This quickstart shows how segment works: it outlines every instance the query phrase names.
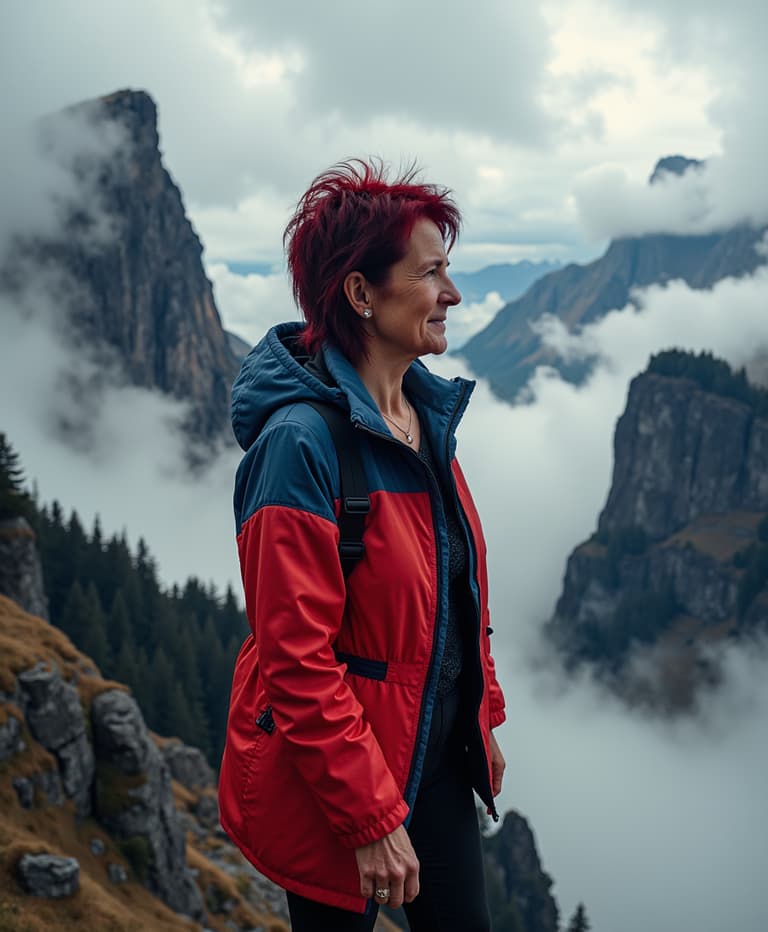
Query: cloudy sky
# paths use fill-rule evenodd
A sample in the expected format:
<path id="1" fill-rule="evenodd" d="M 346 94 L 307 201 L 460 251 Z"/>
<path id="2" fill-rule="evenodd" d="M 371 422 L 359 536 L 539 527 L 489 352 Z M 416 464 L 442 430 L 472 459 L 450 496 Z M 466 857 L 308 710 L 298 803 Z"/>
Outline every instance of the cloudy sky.
<path id="1" fill-rule="evenodd" d="M 292 205 L 315 173 L 345 156 L 376 153 L 395 164 L 417 158 L 429 179 L 451 186 L 465 214 L 465 234 L 453 257 L 454 267 L 468 272 L 491 262 L 530 258 L 585 261 L 600 254 L 610 237 L 651 231 L 704 232 L 745 221 L 768 222 L 768 187 L 765 182 L 768 5 L 760 0 L 710 0 L 519 3 L 476 0 L 474 4 L 313 2 L 30 0 L 3 6 L 0 40 L 0 160 L 0 251 L 16 232 L 56 232 L 60 198 L 88 197 L 62 164 L 42 163 L 14 130 L 38 115 L 124 87 L 148 90 L 158 105 L 162 152 L 205 247 L 205 258 L 225 324 L 255 341 L 268 323 L 294 315 L 282 270 L 281 234 Z M 511 713 L 502 735 L 509 763 L 503 806 L 519 808 L 530 820 L 566 918 L 582 898 L 597 932 L 762 932 L 768 925 L 762 882 L 768 865 L 764 777 L 768 770 L 766 658 L 729 654 L 727 687 L 686 722 L 664 723 L 626 712 L 587 681 L 568 686 L 531 670 L 540 622 L 552 611 L 569 551 L 593 531 L 610 482 L 612 433 L 631 377 L 643 368 L 650 353 L 672 345 L 713 350 L 739 366 L 768 348 L 768 277 L 764 271 L 698 294 L 677 283 L 643 293 L 636 308 L 619 308 L 575 339 L 549 325 L 546 338 L 565 353 L 596 352 L 600 361 L 591 381 L 577 389 L 540 370 L 530 385 L 532 403 L 523 409 L 501 405 L 480 382 L 459 439 L 490 542 L 496 649 Z M 0 421 L 46 499 L 57 496 L 89 520 L 98 512 L 106 529 L 145 535 L 167 581 L 193 574 L 223 582 L 237 577 L 229 501 L 236 455 L 230 453 L 194 482 L 183 474 L 168 423 L 175 407 L 143 391 L 110 388 L 92 411 L 88 450 L 61 444 L 55 428 L 68 403 L 60 379 L 91 364 L 69 350 L 58 329 L 63 283 L 35 274 L 17 302 L 0 301 Z M 709 160 L 704 171 L 650 190 L 646 180 L 658 156 L 678 153 Z M 120 136 L 95 139 L 75 131 L 66 146 L 119 153 Z M 492 295 L 467 316 L 487 320 L 499 304 Z M 260 263 L 260 274 L 234 276 L 228 262 Z M 458 372 L 457 361 L 436 363 L 446 375 Z"/>

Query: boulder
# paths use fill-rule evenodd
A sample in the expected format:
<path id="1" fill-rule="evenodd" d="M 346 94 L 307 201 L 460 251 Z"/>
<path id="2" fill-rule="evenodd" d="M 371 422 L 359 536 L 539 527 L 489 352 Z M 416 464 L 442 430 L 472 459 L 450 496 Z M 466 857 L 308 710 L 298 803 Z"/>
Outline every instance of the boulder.
<path id="1" fill-rule="evenodd" d="M 59 898 L 71 896 L 79 890 L 79 863 L 75 858 L 58 856 L 47 854 L 25 854 L 18 862 L 17 873 L 22 886 L 30 895 L 47 898 Z"/>
<path id="2" fill-rule="evenodd" d="M 128 882 L 129 877 L 127 872 L 123 866 L 115 863 L 109 863 L 107 866 L 107 871 L 110 881 L 115 884 L 120 884 Z"/>

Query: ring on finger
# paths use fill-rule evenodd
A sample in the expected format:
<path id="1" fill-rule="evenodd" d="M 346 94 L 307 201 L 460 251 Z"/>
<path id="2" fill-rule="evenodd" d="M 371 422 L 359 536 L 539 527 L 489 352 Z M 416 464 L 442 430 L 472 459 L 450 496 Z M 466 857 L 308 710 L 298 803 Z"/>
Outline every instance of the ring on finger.
<path id="1" fill-rule="evenodd" d="M 378 899 L 387 900 L 390 898 L 391 892 L 389 888 L 385 887 L 378 887 L 375 892 L 375 897 Z"/>

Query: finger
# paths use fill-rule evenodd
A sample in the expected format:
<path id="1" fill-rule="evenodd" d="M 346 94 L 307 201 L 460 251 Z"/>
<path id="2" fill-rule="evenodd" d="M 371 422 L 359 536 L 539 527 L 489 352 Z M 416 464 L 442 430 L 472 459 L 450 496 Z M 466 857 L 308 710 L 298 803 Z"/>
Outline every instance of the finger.
<path id="1" fill-rule="evenodd" d="M 398 880 L 392 880 L 390 877 L 390 897 L 388 903 L 388 905 L 395 909 L 401 906 L 404 900 L 404 883 L 402 879 Z"/>
<path id="2" fill-rule="evenodd" d="M 361 873 L 361 883 L 360 887 L 362 896 L 368 899 L 373 897 L 374 893 L 374 879 L 372 876 Z"/>
<path id="3" fill-rule="evenodd" d="M 415 870 L 409 871 L 406 877 L 404 885 L 404 902 L 410 903 L 415 899 L 419 892 L 420 887 L 418 865 Z"/>
<path id="4" fill-rule="evenodd" d="M 390 903 L 392 898 L 392 886 L 388 877 L 377 875 L 375 879 L 374 899 L 381 904 Z"/>

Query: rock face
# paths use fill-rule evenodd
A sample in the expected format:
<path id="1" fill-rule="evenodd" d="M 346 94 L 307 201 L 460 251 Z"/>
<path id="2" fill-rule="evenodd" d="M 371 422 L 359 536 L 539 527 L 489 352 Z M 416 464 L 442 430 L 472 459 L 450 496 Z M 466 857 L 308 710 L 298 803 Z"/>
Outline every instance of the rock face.
<path id="1" fill-rule="evenodd" d="M 151 740 L 135 700 L 123 691 L 111 690 L 98 695 L 93 701 L 91 716 L 97 764 L 95 813 L 100 822 L 113 834 L 123 839 L 138 871 L 143 872 L 146 884 L 175 911 L 200 919 L 205 916 L 200 893 L 186 865 L 186 849 L 183 831 L 175 810 L 171 793 L 170 773 L 158 749 Z"/>
<path id="2" fill-rule="evenodd" d="M 650 645 L 678 660 L 692 659 L 702 644 L 768 626 L 768 421 L 753 404 L 706 390 L 690 379 L 670 377 L 649 372 L 632 380 L 626 409 L 615 429 L 613 481 L 595 536 L 575 549 L 568 561 L 563 590 L 548 630 L 571 663 L 587 660 L 614 673 L 622 667 L 633 645 Z M 678 664 L 675 673 L 684 679 Z"/>
<path id="3" fill-rule="evenodd" d="M 206 787 L 215 787 L 216 783 L 215 776 L 203 753 L 197 748 L 186 745 L 177 739 L 172 739 L 163 746 L 162 753 L 172 778 L 178 781 L 188 789 L 196 789 Z"/>
<path id="4" fill-rule="evenodd" d="M 588 372 L 589 364 L 583 361 L 566 364 L 542 344 L 540 336 L 531 329 L 531 323 L 544 315 L 555 315 L 571 330 L 601 318 L 610 310 L 623 308 L 631 302 L 633 289 L 680 279 L 695 289 L 708 289 L 726 276 L 739 277 L 751 274 L 766 259 L 755 250 L 767 229 L 744 226 L 722 233 L 700 236 L 652 235 L 615 239 L 600 259 L 586 265 L 571 264 L 536 281 L 523 296 L 503 307 L 489 325 L 465 344 L 459 352 L 469 363 L 474 372 L 488 379 L 494 392 L 502 399 L 513 401 L 538 365 L 555 366 L 567 380 L 580 381 Z M 655 182 L 663 174 L 680 174 L 693 163 L 678 156 L 659 161 L 652 177 Z"/>
<path id="5" fill-rule="evenodd" d="M 618 422 L 615 434 L 613 482 L 605 509 L 600 516 L 598 530 L 603 533 L 630 526 L 639 527 L 654 541 L 668 536 L 701 515 L 737 511 L 760 511 L 768 509 L 768 418 L 759 418 L 747 404 L 702 390 L 688 380 L 645 374 L 631 382 L 626 410 Z"/>
<path id="6" fill-rule="evenodd" d="M 12 519 L 0 521 L 0 593 L 18 603 L 25 611 L 48 620 L 48 606 L 44 588 L 41 565 L 35 542 L 35 535 L 28 523 L 22 516 Z"/>
<path id="7" fill-rule="evenodd" d="M 91 789 L 94 773 L 94 755 L 86 734 L 85 720 L 76 688 L 63 681 L 58 671 L 40 663 L 34 668 L 20 674 L 18 679 L 24 698 L 27 723 L 35 739 L 47 750 L 53 752 L 57 759 L 63 787 L 67 797 L 74 799 L 78 815 L 84 818 L 91 813 Z"/>
<path id="8" fill-rule="evenodd" d="M 180 192 L 162 163 L 158 137 L 156 105 L 146 93 L 126 90 L 71 108 L 59 117 L 50 118 L 47 128 L 55 146 L 57 123 L 71 118 L 86 119 L 91 126 L 118 126 L 124 136 L 118 149 L 91 170 L 97 173 L 101 213 L 106 215 L 110 231 L 97 248 L 84 249 L 78 236 L 35 245 L 35 258 L 47 265 L 59 263 L 80 287 L 73 319 L 78 345 L 110 348 L 132 384 L 157 389 L 194 406 L 187 426 L 199 440 L 229 439 L 229 391 L 239 365 L 228 343 L 201 260 L 202 246 L 185 213 Z M 71 224 L 74 229 L 105 223 L 103 216 L 92 216 L 93 204 L 78 205 Z"/>
<path id="9" fill-rule="evenodd" d="M 525 818 L 513 810 L 506 813 L 499 831 L 484 840 L 491 906 L 496 920 L 505 919 L 507 923 L 504 928 L 520 928 L 528 932 L 558 932 L 559 911 L 555 900 L 551 893 L 552 881 L 548 874 L 542 869 L 533 834 Z M 506 909 L 493 901 L 499 894 L 500 889 L 506 903 Z"/>

